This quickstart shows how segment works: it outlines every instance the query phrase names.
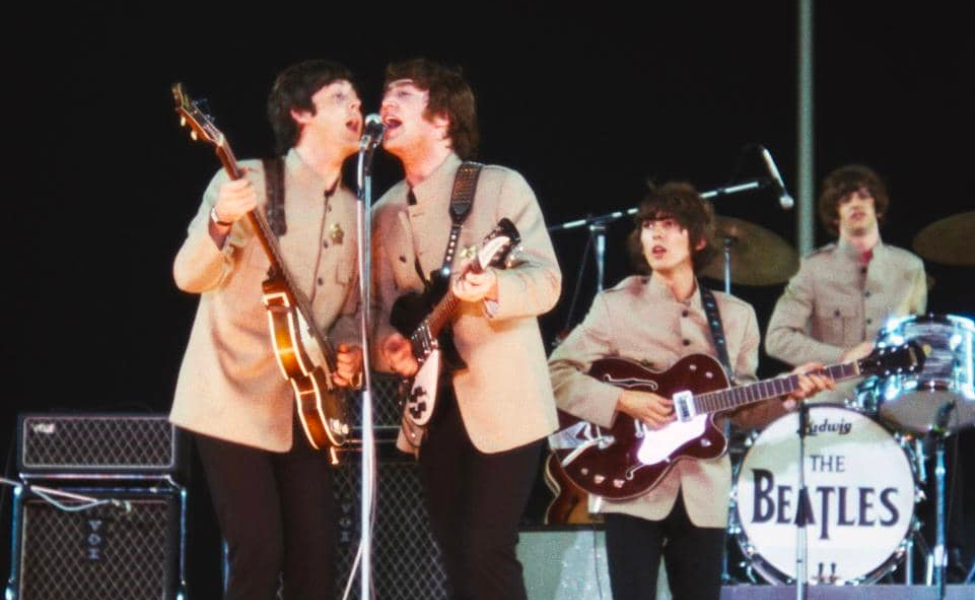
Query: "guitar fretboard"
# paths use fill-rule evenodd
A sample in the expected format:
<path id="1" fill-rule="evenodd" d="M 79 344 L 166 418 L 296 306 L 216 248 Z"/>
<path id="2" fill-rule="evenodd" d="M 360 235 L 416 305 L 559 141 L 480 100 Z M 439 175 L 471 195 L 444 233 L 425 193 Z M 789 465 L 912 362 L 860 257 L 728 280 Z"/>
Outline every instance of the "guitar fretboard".
<path id="1" fill-rule="evenodd" d="M 460 301 L 458 297 L 454 294 L 452 290 L 448 290 L 445 296 L 439 301 L 431 312 L 427 322 L 432 337 L 436 338 L 442 329 L 453 315 Z"/>
<path id="2" fill-rule="evenodd" d="M 309 302 L 294 280 L 286 266 L 274 233 L 261 210 L 256 207 L 247 214 L 248 219 L 255 230 L 257 237 L 269 259 L 272 270 L 282 277 L 296 304 L 296 309 L 303 317 L 308 327 L 308 332 L 315 340 L 323 354 L 324 362 L 322 367 L 328 376 L 326 381 L 331 382 L 331 374 L 337 370 L 337 357 L 334 349 L 328 341 L 319 331 L 313 319 L 313 313 Z M 230 146 L 222 140 L 217 145 L 217 154 L 229 176 L 235 180 L 243 178 L 245 174 L 240 168 Z"/>
<path id="3" fill-rule="evenodd" d="M 766 380 L 747 385 L 714 392 L 703 393 L 694 397 L 694 405 L 698 413 L 712 413 L 731 409 L 741 406 L 789 394 L 795 391 L 798 387 L 799 375 L 789 375 L 789 376 Z M 856 360 L 827 367 L 815 373 L 823 374 L 835 381 L 843 380 L 860 375 L 861 370 Z"/>

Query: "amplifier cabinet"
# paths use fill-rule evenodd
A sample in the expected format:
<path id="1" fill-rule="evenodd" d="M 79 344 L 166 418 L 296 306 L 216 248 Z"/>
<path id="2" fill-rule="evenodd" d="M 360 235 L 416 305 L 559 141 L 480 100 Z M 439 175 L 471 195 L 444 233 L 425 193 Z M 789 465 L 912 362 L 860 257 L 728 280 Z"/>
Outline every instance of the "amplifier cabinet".
<path id="1" fill-rule="evenodd" d="M 181 469 L 185 452 L 185 439 L 163 414 L 78 413 L 74 414 L 20 414 L 18 430 L 18 468 L 22 475 L 30 476 L 61 475 L 79 476 L 132 475 L 163 475 L 176 473 Z"/>
<path id="2" fill-rule="evenodd" d="M 71 488 L 71 492 L 110 502 L 86 509 L 76 500 L 57 499 L 64 506 L 58 507 L 32 492 L 19 489 L 15 499 L 11 574 L 6 595 L 7 600 L 76 600 L 87 599 L 172 600 L 185 597 L 183 577 L 184 492 L 177 488 L 156 490 L 136 489 L 85 489 Z"/>

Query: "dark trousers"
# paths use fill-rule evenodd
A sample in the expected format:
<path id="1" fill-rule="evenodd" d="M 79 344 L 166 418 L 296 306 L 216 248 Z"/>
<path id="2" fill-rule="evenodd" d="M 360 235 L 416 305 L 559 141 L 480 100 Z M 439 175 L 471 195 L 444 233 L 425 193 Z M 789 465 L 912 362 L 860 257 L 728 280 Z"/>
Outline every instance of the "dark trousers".
<path id="1" fill-rule="evenodd" d="M 285 600 L 331 600 L 334 596 L 335 560 L 337 536 L 336 505 L 333 492 L 331 468 L 324 453 L 316 452 L 309 446 L 300 430 L 296 430 L 293 448 L 285 453 L 274 453 L 200 435 L 194 435 L 207 478 L 221 531 L 229 550 L 229 577 L 224 598 L 228 600 L 274 600 L 282 574 Z"/>
<path id="2" fill-rule="evenodd" d="M 526 506 L 531 488 L 538 469 L 543 444 L 541 440 L 504 452 L 486 455 L 475 448 L 468 437 L 451 390 L 441 389 L 436 414 L 420 453 L 421 476 L 433 532 L 443 556 L 452 600 L 522 600 L 526 598 L 521 566 L 515 551 L 518 540 L 517 526 Z"/>
<path id="3" fill-rule="evenodd" d="M 721 567 L 725 536 L 725 530 L 721 528 L 698 528 L 688 519 L 681 494 L 671 512 L 663 521 L 651 521 L 627 515 L 610 513 L 605 513 L 606 541 L 609 572 L 614 600 L 655 600 L 661 555 L 665 558 L 665 565 L 672 595 L 675 600 L 719 600 L 721 588 Z"/>

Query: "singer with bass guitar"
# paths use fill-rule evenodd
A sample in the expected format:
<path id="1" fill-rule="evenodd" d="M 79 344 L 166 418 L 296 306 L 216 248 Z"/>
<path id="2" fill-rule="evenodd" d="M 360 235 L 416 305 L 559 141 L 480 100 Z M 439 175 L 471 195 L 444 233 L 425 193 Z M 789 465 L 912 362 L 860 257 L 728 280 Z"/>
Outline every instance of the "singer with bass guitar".
<path id="1" fill-rule="evenodd" d="M 694 275 L 714 257 L 713 215 L 709 204 L 688 184 L 672 183 L 652 188 L 635 215 L 636 228 L 628 240 L 635 267 L 651 275 L 632 276 L 597 296 L 586 318 L 550 356 L 549 368 L 559 410 L 603 428 L 611 428 L 622 414 L 655 429 L 663 429 L 675 420 L 674 400 L 655 393 L 628 389 L 624 378 L 614 385 L 588 374 L 594 363 L 609 356 L 627 359 L 654 371 L 664 371 L 692 353 L 719 358 L 731 380 L 737 383 L 755 382 L 760 339 L 754 308 L 731 295 L 700 288 Z M 594 502 L 592 509 L 605 515 L 607 555 L 613 599 L 649 600 L 655 597 L 660 557 L 664 557 L 674 599 L 719 599 L 721 564 L 731 485 L 731 467 L 727 454 L 716 458 L 679 460 L 649 492 L 634 498 Z M 736 425 L 748 428 L 759 427 L 781 415 L 807 395 L 834 385 L 827 377 L 812 373 L 797 377 L 798 387 L 788 398 L 768 400 L 736 411 L 730 415 Z M 549 438 L 558 450 L 561 433 Z M 803 365 L 801 372 L 816 370 L 820 365 Z"/>
<path id="2" fill-rule="evenodd" d="M 358 95 L 347 68 L 327 60 L 308 60 L 280 72 L 268 99 L 268 115 L 283 158 L 236 163 L 221 133 L 212 137 L 225 168 L 212 179 L 173 266 L 178 287 L 201 298 L 180 372 L 171 417 L 172 423 L 192 432 L 208 481 L 221 531 L 228 546 L 229 577 L 224 598 L 236 600 L 265 600 L 275 597 L 282 582 L 285 600 L 332 597 L 334 585 L 338 512 L 332 488 L 331 453 L 346 431 L 340 415 L 342 391 L 361 377 L 362 352 L 359 345 L 355 194 L 341 184 L 342 163 L 358 149 L 362 120 Z M 291 332 L 297 345 L 303 333 L 312 332 L 318 343 L 300 347 L 281 342 Z M 326 400 L 336 412 L 313 428 L 311 418 L 322 412 Z M 323 369 L 289 368 L 312 362 L 317 348 Z M 192 118 L 197 106 L 184 102 L 181 115 Z M 207 134 L 212 129 L 195 123 L 194 133 Z M 269 323 L 283 326 L 269 335 Z M 333 352 L 327 340 L 338 344 Z"/>

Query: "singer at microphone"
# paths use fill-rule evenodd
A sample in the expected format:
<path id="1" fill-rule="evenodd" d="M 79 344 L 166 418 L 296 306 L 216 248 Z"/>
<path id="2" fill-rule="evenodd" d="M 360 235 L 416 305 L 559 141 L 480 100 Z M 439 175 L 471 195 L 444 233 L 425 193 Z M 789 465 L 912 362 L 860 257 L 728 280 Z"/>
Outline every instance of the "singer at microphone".
<path id="1" fill-rule="evenodd" d="M 760 146 L 762 158 L 765 163 L 772 183 L 780 195 L 779 199 L 780 205 L 783 209 L 788 210 L 792 209 L 794 205 L 794 200 L 788 192 L 777 167 L 769 151 L 764 147 Z"/>
<path id="2" fill-rule="evenodd" d="M 268 116 L 276 141 L 275 160 L 241 160 L 235 173 L 217 173 L 202 199 L 172 268 L 176 283 L 184 291 L 199 295 L 200 303 L 178 378 L 170 421 L 192 435 L 205 473 L 221 534 L 228 546 L 226 598 L 275 597 L 282 577 L 301 592 L 326 594 L 336 586 L 340 508 L 334 498 L 330 439 L 343 425 L 321 411 L 330 401 L 322 394 L 329 371 L 336 387 L 353 387 L 361 376 L 362 352 L 355 307 L 360 306 L 357 261 L 349 259 L 358 244 L 357 198 L 341 178 L 345 162 L 358 152 L 363 131 L 361 104 L 351 72 L 339 63 L 315 58 L 288 67 L 277 76 L 268 98 Z M 287 338 L 288 352 L 305 353 L 307 337 L 320 338 L 334 343 L 333 365 L 320 365 L 314 351 L 309 362 L 287 360 L 281 341 Z M 266 299 L 275 312 L 270 319 L 261 294 L 272 259 L 292 274 L 278 278 Z M 255 229 L 254 235 L 242 235 L 245 217 L 258 219 L 257 210 L 270 229 Z M 319 330 L 313 337 L 284 331 L 298 321 Z M 305 399 L 295 411 L 295 391 L 299 388 Z M 307 302 L 292 302 L 303 295 Z"/>

